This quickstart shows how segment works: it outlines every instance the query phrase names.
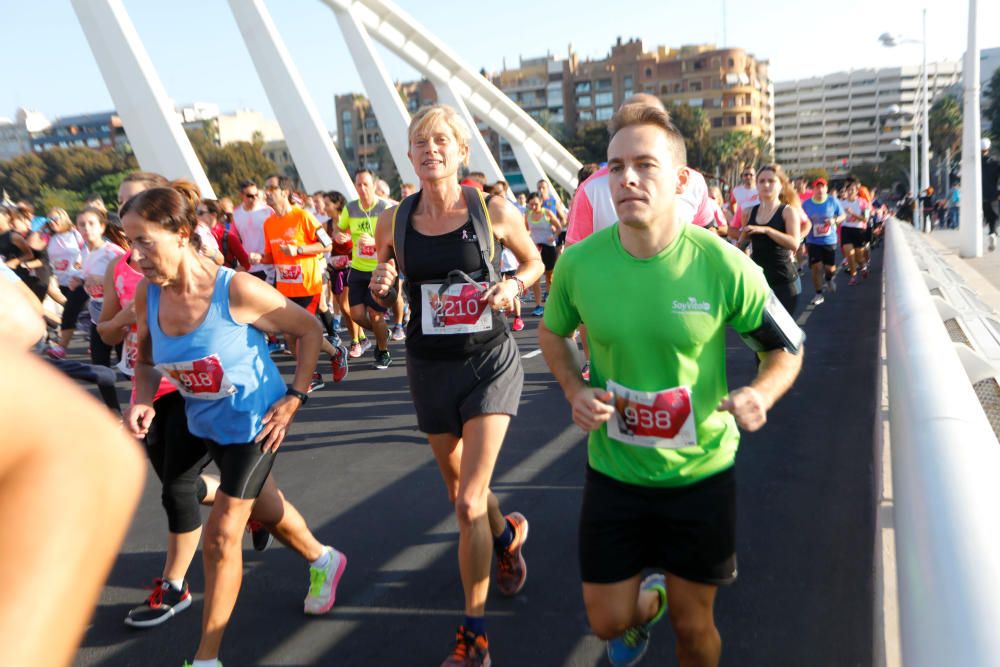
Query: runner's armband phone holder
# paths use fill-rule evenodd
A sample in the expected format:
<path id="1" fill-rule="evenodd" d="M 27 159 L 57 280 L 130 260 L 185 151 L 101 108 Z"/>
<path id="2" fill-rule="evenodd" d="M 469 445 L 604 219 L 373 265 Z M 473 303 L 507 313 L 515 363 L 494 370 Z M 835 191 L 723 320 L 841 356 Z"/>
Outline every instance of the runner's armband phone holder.
<path id="1" fill-rule="evenodd" d="M 804 331 L 798 326 L 787 311 L 777 299 L 771 291 L 764 312 L 761 325 L 756 329 L 750 332 L 740 334 L 743 341 L 752 351 L 759 353 L 764 353 L 779 349 L 783 349 L 792 354 L 798 354 L 806 338 Z"/>

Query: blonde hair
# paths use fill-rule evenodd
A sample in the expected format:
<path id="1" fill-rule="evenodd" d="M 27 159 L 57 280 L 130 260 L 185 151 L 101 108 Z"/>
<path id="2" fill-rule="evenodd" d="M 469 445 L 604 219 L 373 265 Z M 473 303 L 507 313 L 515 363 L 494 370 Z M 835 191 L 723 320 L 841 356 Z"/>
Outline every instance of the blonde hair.
<path id="1" fill-rule="evenodd" d="M 65 209 L 57 207 L 55 207 L 49 210 L 49 216 L 51 223 L 57 224 L 51 228 L 57 233 L 68 231 L 73 228 L 73 222 Z"/>
<path id="2" fill-rule="evenodd" d="M 413 116 L 408 131 L 408 139 L 411 146 L 414 141 L 415 137 L 425 134 L 432 128 L 440 124 L 446 125 L 460 145 L 469 148 L 471 137 L 470 131 L 465 121 L 456 110 L 447 105 L 437 104 L 422 109 Z M 465 163 L 469 162 L 467 157 Z"/>
<path id="3" fill-rule="evenodd" d="M 798 208 L 801 208 L 801 200 L 797 192 L 794 188 L 787 174 L 779 164 L 774 163 L 761 166 L 757 171 L 756 177 L 758 180 L 763 172 L 770 171 L 774 173 L 779 180 L 780 186 L 779 199 L 780 203 Z"/>

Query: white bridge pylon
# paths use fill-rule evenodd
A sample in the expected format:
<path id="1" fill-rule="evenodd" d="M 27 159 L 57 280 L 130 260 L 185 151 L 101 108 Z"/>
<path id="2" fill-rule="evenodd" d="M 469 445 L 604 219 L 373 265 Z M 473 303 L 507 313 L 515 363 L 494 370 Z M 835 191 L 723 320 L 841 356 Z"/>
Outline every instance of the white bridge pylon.
<path id="1" fill-rule="evenodd" d="M 456 107 L 469 123 L 473 141 L 470 159 L 473 168 L 498 181 L 503 175 L 473 122 L 473 113 L 510 143 L 529 189 L 547 175 L 572 192 L 581 163 L 517 105 L 398 7 L 384 0 L 323 0 L 336 14 L 400 174 L 408 180 L 415 176 L 406 157 L 408 114 L 371 43 L 372 36 L 432 81 L 442 101 Z M 186 176 L 192 178 L 207 196 L 213 191 L 121 0 L 72 0 L 74 9 L 143 169 L 173 177 Z M 280 125 L 304 185 L 309 191 L 337 189 L 352 197 L 356 194 L 349 175 L 262 0 L 229 0 L 229 4 Z"/>
<path id="2" fill-rule="evenodd" d="M 439 96 L 447 98 L 452 94 L 459 96 L 473 113 L 510 143 L 529 189 L 540 179 L 548 180 L 546 173 L 571 193 L 575 190 L 580 162 L 530 116 L 490 82 L 466 64 L 442 42 L 397 6 L 385 0 L 322 0 L 335 10 L 350 9 L 367 29 L 370 35 L 435 83 Z M 443 95 L 438 82 L 449 82 L 451 90 Z"/>

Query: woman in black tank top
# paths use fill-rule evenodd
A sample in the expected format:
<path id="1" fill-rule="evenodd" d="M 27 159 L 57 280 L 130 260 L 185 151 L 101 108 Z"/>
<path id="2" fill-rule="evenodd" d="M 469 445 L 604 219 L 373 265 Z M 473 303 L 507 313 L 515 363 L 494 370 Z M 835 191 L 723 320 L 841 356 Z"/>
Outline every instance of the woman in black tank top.
<path id="1" fill-rule="evenodd" d="M 801 211 L 800 199 L 793 189 L 787 176 L 779 165 L 766 165 L 758 170 L 757 185 L 760 202 L 749 211 L 744 211 L 739 244 L 742 249 L 749 245 L 752 249 L 752 258 L 763 270 L 766 279 L 779 301 L 790 314 L 794 313 L 801 287 L 794 255 L 801 241 L 800 231 Z"/>
<path id="2" fill-rule="evenodd" d="M 504 516 L 488 485 L 511 417 L 516 415 L 523 382 L 520 354 L 501 314 L 539 277 L 544 267 L 518 210 L 501 196 L 484 200 L 480 191 L 460 187 L 456 171 L 469 158 L 469 131 L 457 112 L 440 104 L 418 112 L 409 128 L 409 155 L 422 189 L 379 217 L 375 234 L 379 263 L 372 275 L 370 288 L 375 299 L 388 307 L 395 299 L 398 286 L 396 257 L 406 275 L 412 313 L 407 336 L 407 372 L 419 428 L 426 433 L 458 519 L 460 572 L 465 594 L 465 621 L 460 625 L 451 659 L 471 660 L 460 664 L 489 664 L 484 615 L 492 555 L 497 554 L 496 586 L 505 596 L 519 592 L 527 573 L 521 550 L 528 533 L 527 520 L 517 512 Z M 512 251 L 521 265 L 513 278 L 498 282 L 500 242 Z"/>

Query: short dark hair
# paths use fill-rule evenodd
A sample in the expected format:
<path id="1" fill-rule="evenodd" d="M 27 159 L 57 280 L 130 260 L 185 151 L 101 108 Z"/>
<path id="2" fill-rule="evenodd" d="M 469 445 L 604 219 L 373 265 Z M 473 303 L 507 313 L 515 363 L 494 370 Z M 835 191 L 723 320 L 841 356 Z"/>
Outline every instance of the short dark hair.
<path id="1" fill-rule="evenodd" d="M 293 189 L 293 183 L 290 177 L 281 174 L 273 173 L 266 177 L 265 181 L 269 180 L 273 178 L 278 179 L 278 184 L 280 189 L 291 192 Z"/>
<path id="2" fill-rule="evenodd" d="M 256 186 L 257 185 L 255 181 L 251 179 L 244 179 L 239 182 L 238 187 L 241 192 L 246 188 L 250 186 Z"/>
<path id="3" fill-rule="evenodd" d="M 643 104 L 625 104 L 613 115 L 609 124 L 609 134 L 611 139 L 624 128 L 637 125 L 653 125 L 663 130 L 666 134 L 671 155 L 679 167 L 687 164 L 686 151 L 683 137 L 671 120 L 669 113 L 659 107 Z"/>
<path id="4" fill-rule="evenodd" d="M 599 170 L 599 166 L 595 163 L 591 162 L 582 165 L 577 174 L 578 183 L 582 183 L 584 181 L 597 171 Z"/>
<path id="5" fill-rule="evenodd" d="M 375 176 L 374 172 L 366 167 L 361 167 L 355 171 L 354 176 L 355 181 L 360 175 L 368 173 L 371 176 L 373 181 L 375 180 Z"/>

